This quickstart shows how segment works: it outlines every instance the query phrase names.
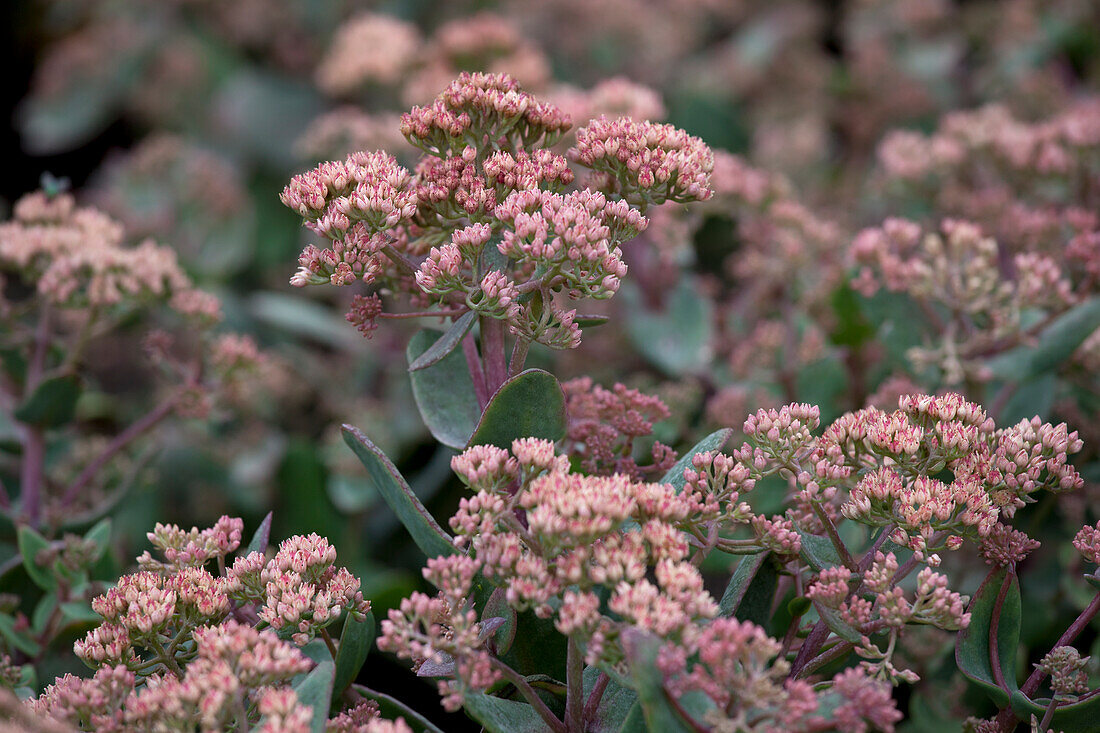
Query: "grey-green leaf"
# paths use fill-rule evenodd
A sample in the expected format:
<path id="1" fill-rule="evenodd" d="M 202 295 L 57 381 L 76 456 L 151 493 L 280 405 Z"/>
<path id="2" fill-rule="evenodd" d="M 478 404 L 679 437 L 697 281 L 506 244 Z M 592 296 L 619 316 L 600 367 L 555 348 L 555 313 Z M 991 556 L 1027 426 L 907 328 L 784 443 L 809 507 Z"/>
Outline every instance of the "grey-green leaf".
<path id="1" fill-rule="evenodd" d="M 545 733 L 548 726 L 529 704 L 486 695 L 482 693 L 467 693 L 465 697 L 464 708 L 469 715 L 482 725 L 486 733 Z"/>
<path id="2" fill-rule="evenodd" d="M 1042 331 L 1034 345 L 1017 347 L 990 360 L 988 365 L 994 376 L 1013 382 L 1023 381 L 1056 369 L 1070 358 L 1083 341 L 1100 326 L 1100 297 L 1093 297 L 1057 317 L 1047 328 Z"/>
<path id="3" fill-rule="evenodd" d="M 375 487 L 408 531 L 419 548 L 430 558 L 454 553 L 455 549 L 449 536 L 430 514 L 397 469 L 384 453 L 359 430 L 351 425 L 343 425 L 344 439 L 364 465 Z"/>
<path id="4" fill-rule="evenodd" d="M 268 512 L 256 530 L 245 551 L 245 555 L 255 552 L 265 553 L 266 551 L 270 537 L 271 526 L 273 518 L 273 512 Z"/>
<path id="5" fill-rule="evenodd" d="M 75 415 L 76 403 L 81 391 L 79 378 L 73 375 L 66 375 L 48 379 L 39 384 L 25 402 L 15 410 L 14 415 L 21 422 L 43 428 L 52 428 L 61 426 L 71 422 Z"/>
<path id="6" fill-rule="evenodd" d="M 488 444 L 507 449 L 515 439 L 529 437 L 558 441 L 566 435 L 565 395 L 555 376 L 539 369 L 529 369 L 507 380 L 490 400 L 468 444 L 473 445 Z"/>
<path id="7" fill-rule="evenodd" d="M 332 696 L 334 700 L 342 694 L 355 679 L 366 660 L 375 636 L 375 619 L 372 612 L 368 612 L 363 620 L 359 621 L 350 616 L 346 620 L 341 634 L 337 653 L 335 677 Z"/>
<path id="8" fill-rule="evenodd" d="M 464 356 L 459 351 L 452 351 L 427 365 L 413 370 L 413 366 L 420 362 L 446 335 L 433 342 L 437 333 L 421 329 L 410 341 L 407 347 L 407 357 L 410 363 L 410 379 L 414 398 L 422 418 L 434 438 L 448 447 L 459 449 L 465 446 L 477 425 L 482 414 L 475 395 L 472 379 Z"/>
<path id="9" fill-rule="evenodd" d="M 628 302 L 626 326 L 632 342 L 639 352 L 658 368 L 672 376 L 681 376 L 701 371 L 710 363 L 713 352 L 713 305 L 700 294 L 692 279 L 683 278 L 666 300 L 664 311 L 654 312 L 645 308 L 634 288 L 623 288 Z"/>
<path id="10" fill-rule="evenodd" d="M 433 340 L 430 346 L 422 350 L 415 359 L 411 358 L 411 348 L 409 354 L 410 358 L 409 371 L 413 372 L 425 369 L 441 361 L 453 352 L 477 320 L 477 312 L 469 311 L 453 321 L 448 330 Z M 423 330 L 418 332 L 417 336 L 426 333 L 434 336 L 435 332 Z"/>
<path id="11" fill-rule="evenodd" d="M 747 556 L 740 561 L 727 586 L 719 605 L 719 615 L 725 617 L 734 616 L 739 619 L 751 621 L 759 625 L 764 625 L 769 616 L 773 599 L 778 586 L 779 573 L 768 551 L 759 554 Z"/>
<path id="12" fill-rule="evenodd" d="M 294 687 L 299 703 L 312 707 L 311 733 L 324 733 L 328 716 L 334 681 L 335 665 L 330 659 L 321 662 Z"/>
<path id="13" fill-rule="evenodd" d="M 17 534 L 17 542 L 19 551 L 23 559 L 23 565 L 29 577 L 38 587 L 48 591 L 53 590 L 56 586 L 57 580 L 49 569 L 40 565 L 35 561 L 38 553 L 49 548 L 50 544 L 43 536 L 27 525 L 19 527 Z"/>

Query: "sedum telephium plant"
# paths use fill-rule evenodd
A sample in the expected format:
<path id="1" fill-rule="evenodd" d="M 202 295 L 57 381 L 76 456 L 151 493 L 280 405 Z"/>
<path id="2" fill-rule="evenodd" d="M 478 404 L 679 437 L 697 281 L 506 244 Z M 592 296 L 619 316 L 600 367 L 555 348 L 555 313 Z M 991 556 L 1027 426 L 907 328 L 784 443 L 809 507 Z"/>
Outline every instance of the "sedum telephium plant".
<path id="1" fill-rule="evenodd" d="M 335 732 L 395 730 L 390 723 L 378 720 L 378 704 L 356 696 L 326 724 L 331 683 L 318 696 L 308 683 L 316 672 L 328 673 L 340 652 L 327 630 L 343 617 L 344 631 L 338 643 L 342 646 L 368 621 L 370 606 L 359 590 L 359 580 L 337 564 L 335 548 L 316 534 L 292 537 L 282 543 L 270 559 L 266 553 L 268 518 L 248 549 L 241 551 L 243 521 L 225 516 L 204 531 L 159 524 L 147 535 L 163 559 L 154 558 L 148 551 L 138 558 L 139 572 L 121 577 L 118 584 L 92 602 L 103 622 L 75 645 L 75 653 L 97 672 L 87 679 L 66 674 L 28 704 L 40 716 L 88 731 L 257 730 L 272 733 L 309 733 L 319 719 L 324 729 Z M 324 642 L 312 648 L 307 644 L 319 636 Z M 226 557 L 236 552 L 236 560 L 230 564 Z M 314 710 L 323 701 L 324 711 Z"/>
<path id="2" fill-rule="evenodd" d="M 567 191 L 576 178 L 568 160 L 551 148 L 572 123 L 561 110 L 526 93 L 506 74 L 464 73 L 428 106 L 414 108 L 401 118 L 401 133 L 424 154 L 411 174 L 385 152 L 357 153 L 295 177 L 282 193 L 282 202 L 301 215 L 309 229 L 331 241 L 324 247 L 309 245 L 303 252 L 292 285 L 367 283 L 375 292 L 355 296 L 347 318 L 368 336 L 379 318 L 453 317 L 457 336 L 465 334 L 476 316 L 481 332 L 480 358 L 472 336 L 463 345 L 482 407 L 508 377 L 521 371 L 532 342 L 563 350 L 580 344 L 581 330 L 573 300 L 612 298 L 627 270 L 620 247 L 646 228 L 645 208 L 668 201 L 685 202 L 709 198 L 708 180 L 714 157 L 702 141 L 668 125 L 600 118 L 579 131 L 569 157 L 592 171 L 587 189 Z M 386 312 L 380 293 L 390 302 L 404 300 L 420 310 L 406 313 Z M 505 332 L 516 338 L 510 361 L 505 356 Z"/>

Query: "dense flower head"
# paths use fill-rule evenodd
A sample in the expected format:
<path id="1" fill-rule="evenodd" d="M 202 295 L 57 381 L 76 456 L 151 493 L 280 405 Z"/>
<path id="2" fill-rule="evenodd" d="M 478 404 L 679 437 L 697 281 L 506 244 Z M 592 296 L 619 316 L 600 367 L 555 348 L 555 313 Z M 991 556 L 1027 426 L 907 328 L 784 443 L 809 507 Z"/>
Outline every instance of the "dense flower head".
<path id="1" fill-rule="evenodd" d="M 525 148 L 538 144 L 549 146 L 572 125 L 570 119 L 553 105 L 538 100 L 522 90 L 518 82 L 506 74 L 463 73 L 428 106 L 414 108 L 402 117 L 401 131 L 413 144 L 431 154 L 442 156 L 447 153 L 459 154 L 467 146 L 471 130 L 492 142 L 504 140 L 513 148 Z M 474 144 L 480 144 L 483 140 L 475 139 Z"/>
<path id="2" fill-rule="evenodd" d="M 579 458 L 581 468 L 589 473 L 622 473 L 641 479 L 645 474 L 662 475 L 675 463 L 676 453 L 656 440 L 651 450 L 652 463 L 641 467 L 634 461 L 633 446 L 635 439 L 650 435 L 653 431 L 653 424 L 672 414 L 660 398 L 648 395 L 619 383 L 608 389 L 594 384 L 590 377 L 580 377 L 562 384 L 567 400 L 569 452 Z"/>
<path id="3" fill-rule="evenodd" d="M 415 26 L 391 16 L 373 13 L 362 13 L 346 21 L 341 27 L 316 72 L 318 85 L 327 93 L 339 96 L 348 94 L 370 83 L 389 85 L 398 82 L 414 62 L 422 44 L 420 34 Z"/>
<path id="4" fill-rule="evenodd" d="M 1067 646 L 1058 646 L 1045 655 L 1037 666 L 1039 670 L 1051 675 L 1051 686 L 1056 696 L 1076 695 L 1086 692 L 1090 689 L 1087 667 L 1090 657 L 1082 657 L 1075 647 Z"/>
<path id="5" fill-rule="evenodd" d="M 658 205 L 667 201 L 682 202 L 706 200 L 713 194 L 708 184 L 714 163 L 713 153 L 703 141 L 671 125 L 648 122 L 638 122 L 628 117 L 611 119 L 601 116 L 576 132 L 576 146 L 570 150 L 574 160 L 608 178 L 608 183 L 628 200 Z"/>
<path id="6" fill-rule="evenodd" d="M 103 666 L 90 678 L 80 678 L 70 674 L 65 675 L 46 687 L 42 694 L 28 703 L 35 714 L 74 726 L 84 722 L 98 729 L 119 730 L 122 717 L 122 708 L 127 698 L 134 691 L 135 675 L 123 666 Z"/>
<path id="7" fill-rule="evenodd" d="M 24 196 L 15 204 L 15 219 L 0 224 L 0 263 L 4 270 L 16 272 L 50 303 L 63 307 L 111 307 L 126 301 L 137 302 L 153 298 L 166 299 L 175 296 L 184 314 L 206 315 L 210 307 L 190 308 L 192 300 L 183 295 L 193 290 L 190 280 L 179 266 L 174 251 L 147 239 L 135 247 L 125 246 L 123 226 L 95 208 L 76 207 L 71 195 L 64 193 L 51 197 L 41 191 Z"/>
<path id="8" fill-rule="evenodd" d="M 141 569 L 158 571 L 169 568 L 201 567 L 211 560 L 222 558 L 235 551 L 242 542 L 243 520 L 223 515 L 212 527 L 200 530 L 196 526 L 187 532 L 172 524 L 156 524 L 153 532 L 146 534 L 149 540 L 165 558 L 166 563 L 157 562 L 147 551 L 137 560 Z"/>

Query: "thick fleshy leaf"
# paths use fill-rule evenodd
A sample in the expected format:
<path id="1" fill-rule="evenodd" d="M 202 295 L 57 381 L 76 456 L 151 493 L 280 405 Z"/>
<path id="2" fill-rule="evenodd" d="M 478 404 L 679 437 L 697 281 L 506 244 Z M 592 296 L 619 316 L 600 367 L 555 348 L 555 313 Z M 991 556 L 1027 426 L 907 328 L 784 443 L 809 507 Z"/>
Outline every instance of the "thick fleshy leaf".
<path id="1" fill-rule="evenodd" d="M 683 278 L 667 298 L 662 311 L 656 312 L 646 309 L 634 287 L 623 288 L 623 295 L 627 301 L 626 322 L 627 331 L 636 349 L 651 363 L 671 376 L 681 376 L 698 372 L 708 366 L 713 354 L 713 306 L 699 291 L 691 278 Z"/>
<path id="2" fill-rule="evenodd" d="M 320 663 L 299 682 L 295 685 L 294 689 L 297 694 L 299 702 L 312 708 L 311 733 L 324 733 L 328 716 L 334 683 L 335 665 L 332 660 L 325 660 Z"/>
<path id="3" fill-rule="evenodd" d="M 813 604 L 819 615 L 829 629 L 838 636 L 843 639 L 854 644 L 859 644 L 862 636 L 861 632 L 853 627 L 844 620 L 839 611 L 820 604 Z"/>
<path id="4" fill-rule="evenodd" d="M 245 551 L 245 555 L 255 552 L 264 553 L 268 547 L 273 516 L 273 512 L 268 512 L 254 533 Z"/>
<path id="5" fill-rule="evenodd" d="M 485 733 L 545 733 L 548 726 L 528 703 L 512 700 L 508 700 L 479 693 L 467 693 L 465 697 L 464 708 L 469 715 L 482 725 Z"/>
<path id="6" fill-rule="evenodd" d="M 358 332 L 327 307 L 299 296 L 268 292 L 254 294 L 248 301 L 248 311 L 260 322 L 288 333 L 308 338 L 320 343 L 338 348 L 357 347 L 365 341 Z"/>
<path id="7" fill-rule="evenodd" d="M 363 620 L 359 621 L 349 616 L 346 620 L 340 637 L 336 660 L 336 668 L 332 696 L 334 700 L 340 696 L 356 678 L 366 660 L 375 637 L 376 625 L 373 613 L 368 612 Z"/>
<path id="8" fill-rule="evenodd" d="M 32 639 L 22 633 L 15 630 L 15 621 L 10 615 L 4 614 L 0 614 L 0 635 L 7 641 L 9 645 L 31 657 L 38 656 L 40 649 L 39 645 Z"/>
<path id="9" fill-rule="evenodd" d="M 1034 345 L 1020 346 L 990 360 L 988 366 L 995 377 L 1015 382 L 1023 381 L 1056 369 L 1070 358 L 1083 341 L 1100 326 L 1100 298 L 1093 297 L 1061 315 L 1042 331 Z"/>
<path id="10" fill-rule="evenodd" d="M 57 581 L 51 570 L 37 563 L 37 557 L 40 552 L 49 548 L 51 544 L 45 538 L 33 529 L 26 525 L 19 527 L 17 534 L 17 542 L 19 551 L 23 559 L 23 566 L 31 580 L 39 587 L 46 591 L 53 590 L 56 586 Z"/>
<path id="11" fill-rule="evenodd" d="M 779 574 L 770 552 L 763 552 L 759 554 L 744 557 L 733 574 L 719 604 L 719 615 L 725 617 L 734 616 L 741 620 L 751 621 L 761 626 L 765 624 L 770 614 L 773 600 L 778 586 Z"/>
<path id="12" fill-rule="evenodd" d="M 42 428 L 52 428 L 61 426 L 71 422 L 75 414 L 76 403 L 81 391 L 79 377 L 67 375 L 48 379 L 39 384 L 25 402 L 15 410 L 14 415 L 20 422 Z"/>
<path id="13" fill-rule="evenodd" d="M 407 347 L 407 357 L 410 363 L 410 379 L 414 398 L 422 418 L 434 438 L 445 446 L 458 449 L 464 447 L 477 426 L 481 413 L 466 360 L 460 351 L 452 351 L 414 371 L 412 367 L 422 360 L 446 335 L 433 342 L 437 335 L 434 331 L 420 330 L 410 341 Z"/>
<path id="14" fill-rule="evenodd" d="M 800 557 L 817 572 L 830 567 L 838 567 L 844 564 L 837 551 L 829 538 L 811 534 L 798 529 L 801 540 Z"/>
<path id="15" fill-rule="evenodd" d="M 637 702 L 637 694 L 631 689 L 622 686 L 610 679 L 605 689 L 595 713 L 586 730 L 590 733 L 623 733 L 625 724 Z M 601 673 L 598 668 L 586 667 L 583 674 L 583 683 L 586 701 Z"/>
<path id="16" fill-rule="evenodd" d="M 1018 577 L 1004 567 L 991 572 L 982 583 L 969 605 L 970 625 L 958 633 L 955 653 L 956 663 L 965 676 L 978 685 L 1001 707 L 1008 705 L 1010 696 L 1018 689 L 1015 674 L 1021 619 L 1021 600 Z M 993 656 L 995 650 L 997 657 L 1000 682 L 994 670 Z M 996 637 L 991 639 L 991 628 L 996 623 Z"/>
<path id="17" fill-rule="evenodd" d="M 450 537 L 434 519 L 387 456 L 357 428 L 345 424 L 342 429 L 345 441 L 364 465 L 373 484 L 410 534 L 417 545 L 429 558 L 452 554 L 455 550 Z"/>
<path id="18" fill-rule="evenodd" d="M 90 566 L 99 560 L 106 552 L 108 548 L 111 536 L 112 522 L 111 518 L 105 518 L 96 524 L 86 532 L 83 539 L 93 542 L 95 549 L 84 560 L 85 566 Z"/>
<path id="19" fill-rule="evenodd" d="M 418 332 L 414 338 L 419 337 L 425 338 L 431 337 L 430 345 L 422 349 L 418 349 L 419 353 L 414 358 L 411 347 L 408 351 L 409 361 L 408 371 L 413 372 L 425 369 L 438 363 L 451 354 L 469 331 L 477 320 L 477 312 L 469 311 L 455 320 L 445 333 L 441 335 L 434 331 L 424 330 Z"/>
<path id="20" fill-rule="evenodd" d="M 663 685 L 663 677 L 656 664 L 660 641 L 655 637 L 636 629 L 629 629 L 623 633 L 622 642 L 632 677 L 648 730 L 666 733 L 690 733 L 691 729 L 678 712 L 670 703 L 668 694 Z M 686 710 L 689 706 L 682 699 L 681 704 Z"/>
<path id="21" fill-rule="evenodd" d="M 539 369 L 529 369 L 507 380 L 491 398 L 468 444 L 473 445 L 489 444 L 508 449 L 516 438 L 532 437 L 555 441 L 564 437 L 566 432 L 565 398 L 563 390 L 555 377 L 547 372 Z"/>
<path id="22" fill-rule="evenodd" d="M 660 482 L 671 484 L 679 491 L 683 489 L 685 482 L 683 474 L 685 469 L 691 466 L 693 457 L 698 454 L 721 449 L 729 440 L 734 432 L 732 428 L 723 428 L 712 433 L 702 439 L 686 452 L 679 459 L 666 473 L 662 478 Z"/>
<path id="23" fill-rule="evenodd" d="M 358 684 L 353 684 L 352 687 L 355 692 L 378 703 L 381 715 L 384 719 L 394 719 L 402 717 L 415 733 L 443 733 L 443 731 L 432 723 L 426 718 L 399 700 L 389 695 L 379 692 Z"/>
<path id="24" fill-rule="evenodd" d="M 481 616 L 483 624 L 489 619 L 499 619 L 501 622 L 495 630 L 494 637 L 492 642 L 495 653 L 499 656 L 507 654 L 511 648 L 516 636 L 518 621 L 517 613 L 507 602 L 505 589 L 501 587 L 493 590 L 485 605 Z"/>
<path id="25" fill-rule="evenodd" d="M 1095 731 L 1100 720 L 1100 696 L 1094 696 L 1083 701 L 1058 706 L 1051 720 L 1051 730 L 1072 731 Z M 1049 697 L 1030 700 L 1018 689 L 1011 695 L 1011 707 L 1018 717 L 1026 721 L 1033 715 L 1041 720 L 1050 701 Z"/>

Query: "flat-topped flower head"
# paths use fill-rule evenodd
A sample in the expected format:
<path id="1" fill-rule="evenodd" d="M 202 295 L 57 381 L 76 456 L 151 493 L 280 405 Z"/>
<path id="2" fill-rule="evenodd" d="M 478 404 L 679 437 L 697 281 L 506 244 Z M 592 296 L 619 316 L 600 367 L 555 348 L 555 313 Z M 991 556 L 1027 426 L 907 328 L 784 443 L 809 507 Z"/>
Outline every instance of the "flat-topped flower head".
<path id="1" fill-rule="evenodd" d="M 657 205 L 667 201 L 682 202 L 707 200 L 712 194 L 709 181 L 714 165 L 713 153 L 703 141 L 672 125 L 637 121 L 627 117 L 611 119 L 601 116 L 576 132 L 576 146 L 569 151 L 574 160 L 602 175 L 614 191 L 631 202 Z"/>
<path id="2" fill-rule="evenodd" d="M 486 141 L 515 150 L 537 146 L 550 147 L 571 125 L 570 119 L 554 105 L 540 101 L 524 91 L 516 80 L 506 74 L 471 73 L 464 72 L 428 106 L 414 108 L 403 116 L 401 130 L 411 143 L 428 153 L 442 157 L 448 154 L 460 155 L 471 139 L 479 145 Z"/>

